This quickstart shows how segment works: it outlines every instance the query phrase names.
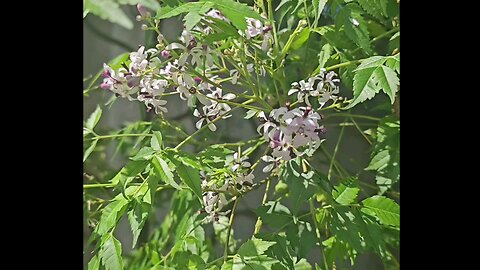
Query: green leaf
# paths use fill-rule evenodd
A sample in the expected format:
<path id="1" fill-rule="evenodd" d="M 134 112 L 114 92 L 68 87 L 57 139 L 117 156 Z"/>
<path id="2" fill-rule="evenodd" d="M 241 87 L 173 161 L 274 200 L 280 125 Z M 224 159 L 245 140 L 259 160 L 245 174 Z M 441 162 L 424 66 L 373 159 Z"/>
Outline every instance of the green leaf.
<path id="1" fill-rule="evenodd" d="M 111 0 L 84 0 L 84 15 L 90 13 L 91 13 L 103 19 L 120 25 L 128 29 L 133 29 L 133 23 L 123 11 L 118 3 Z"/>
<path id="2" fill-rule="evenodd" d="M 308 39 L 310 35 L 310 28 L 304 28 L 298 35 L 291 45 L 290 48 L 295 50 L 296 49 L 300 48 Z"/>
<path id="3" fill-rule="evenodd" d="M 322 242 L 322 243 L 325 247 L 324 249 L 325 251 L 325 255 L 327 263 L 331 268 L 332 266 L 334 261 L 338 258 L 343 258 L 347 253 L 347 249 L 346 244 L 338 240 L 336 236 L 333 236 Z"/>
<path id="4" fill-rule="evenodd" d="M 381 65 L 386 61 L 386 57 L 382 56 L 373 56 L 369 58 L 363 60 L 359 66 L 357 67 L 355 71 L 358 71 L 364 69 L 373 67 L 377 67 Z"/>
<path id="5" fill-rule="evenodd" d="M 96 146 L 96 145 L 98 141 L 99 140 L 95 140 L 93 141 L 92 141 L 91 145 L 85 150 L 83 158 L 83 162 L 87 161 L 86 160 L 93 151 Z"/>
<path id="6" fill-rule="evenodd" d="M 393 71 L 394 69 L 396 73 L 400 74 L 400 53 L 399 53 L 394 56 L 388 57 L 385 63 L 385 65 L 392 69 Z M 399 33 L 400 32 L 396 33 L 399 34 Z"/>
<path id="7" fill-rule="evenodd" d="M 99 270 L 100 268 L 100 258 L 99 260 L 98 255 L 94 255 L 96 256 L 93 256 L 90 260 L 88 264 L 88 270 Z"/>
<path id="8" fill-rule="evenodd" d="M 351 187 L 343 184 L 339 184 L 341 185 L 335 186 L 335 188 L 332 192 L 333 197 L 338 204 L 347 205 L 352 203 L 356 200 L 358 192 L 360 191 L 360 189 L 356 187 Z"/>
<path id="9" fill-rule="evenodd" d="M 140 160 L 151 160 L 154 155 L 156 151 L 150 147 L 142 147 L 137 153 L 136 155 L 130 158 L 130 159 L 135 161 Z"/>
<path id="10" fill-rule="evenodd" d="M 209 2 L 188 2 L 172 9 L 166 8 L 162 8 L 155 18 L 159 19 L 163 19 L 173 17 L 183 13 L 190 12 L 196 12 L 200 14 L 202 14 L 212 7 L 213 7 L 213 3 Z"/>
<path id="11" fill-rule="evenodd" d="M 222 12 L 223 15 L 228 18 L 237 29 L 242 30 L 248 29 L 247 28 L 246 18 L 252 18 L 263 21 L 264 19 L 256 12 L 252 8 L 245 4 L 231 0 L 217 0 L 213 1 L 205 1 L 208 3 L 213 3 L 214 7 Z"/>
<path id="12" fill-rule="evenodd" d="M 353 86 L 354 96 L 352 102 L 344 108 L 347 109 L 352 107 L 359 103 L 372 98 L 381 90 L 389 96 L 393 105 L 396 93 L 398 90 L 399 80 L 395 72 L 389 67 L 382 65 L 387 59 L 386 57 L 375 56 L 364 60 L 356 70 L 354 78 L 354 88 Z"/>
<path id="13" fill-rule="evenodd" d="M 321 13 L 322 13 L 325 6 L 328 0 L 318 0 L 317 15 L 317 19 L 320 19 L 321 15 Z M 315 2 L 317 2 L 317 0 L 312 0 Z"/>
<path id="14" fill-rule="evenodd" d="M 377 67 L 370 67 L 356 72 L 354 76 L 353 86 L 354 96 L 352 101 L 349 105 L 344 108 L 349 109 L 362 102 L 366 100 L 374 97 L 380 90 L 375 84 L 374 80 L 374 76 L 373 74 Z"/>
<path id="15" fill-rule="evenodd" d="M 122 247 L 120 242 L 111 234 L 109 234 L 104 244 L 99 251 L 99 255 L 101 259 L 102 263 L 105 267 L 106 270 L 118 270 L 123 269 L 123 262 L 121 254 L 122 252 Z"/>
<path id="16" fill-rule="evenodd" d="M 373 215 L 379 218 L 380 222 L 386 225 L 391 225 L 397 227 L 400 225 L 400 206 L 396 202 L 389 198 L 382 196 L 376 195 L 362 201 L 363 206 L 361 211 L 367 214 Z"/>
<path id="17" fill-rule="evenodd" d="M 237 256 L 233 258 L 233 265 L 232 270 L 270 270 L 272 265 L 278 262 L 278 260 L 269 257 L 264 255 L 259 255 L 261 256 L 250 257 L 241 259 L 243 258 Z"/>
<path id="18" fill-rule="evenodd" d="M 374 135 L 376 141 L 372 155 L 372 160 L 366 170 L 377 170 L 376 181 L 380 190 L 379 194 L 382 194 L 391 187 L 393 183 L 399 181 L 400 175 L 400 158 L 399 154 L 400 132 L 400 124 L 399 119 L 392 117 L 386 117 L 380 121 L 377 131 Z"/>
<path id="19" fill-rule="evenodd" d="M 210 34 L 206 36 L 205 35 L 205 40 L 210 43 L 214 42 L 215 41 L 224 40 L 230 37 L 239 37 L 239 35 L 238 30 L 229 23 L 225 22 L 225 21 L 214 18 L 210 18 L 208 19 L 214 22 L 212 23 L 207 23 L 214 31 L 215 32 Z"/>
<path id="20" fill-rule="evenodd" d="M 180 178 L 195 194 L 201 201 L 202 199 L 202 195 L 201 182 L 200 175 L 198 169 L 190 167 L 191 166 L 186 166 L 182 163 L 181 163 L 177 165 L 176 170 Z"/>
<path id="21" fill-rule="evenodd" d="M 229 226 L 228 227 L 229 222 L 229 218 L 225 216 L 220 215 L 219 218 L 218 222 L 213 222 L 213 226 L 215 238 L 217 239 L 222 246 L 225 246 L 226 244 L 227 229 Z M 236 245 L 236 241 L 229 241 L 229 250 L 234 250 L 234 249 Z M 232 238 L 230 239 L 234 239 L 234 235 L 235 231 L 234 228 L 232 228 L 230 237 Z"/>
<path id="22" fill-rule="evenodd" d="M 174 177 L 167 163 L 162 158 L 157 155 L 152 159 L 152 162 L 156 175 L 166 183 L 178 190 L 181 190 L 181 187 L 174 181 L 173 177 Z"/>
<path id="23" fill-rule="evenodd" d="M 302 258 L 302 259 L 298 261 L 295 265 L 295 270 L 312 270 L 312 267 L 310 263 L 304 258 Z"/>
<path id="24" fill-rule="evenodd" d="M 126 212 L 127 206 L 129 202 L 123 197 L 118 197 L 118 199 L 111 201 L 106 207 L 102 209 L 102 213 L 98 224 L 95 230 L 98 235 L 104 235 L 117 225 L 117 223 L 121 216 Z"/>
<path id="25" fill-rule="evenodd" d="M 399 31 L 390 38 L 388 46 L 388 51 L 393 53 L 394 51 L 400 49 L 400 31 Z"/>
<path id="26" fill-rule="evenodd" d="M 150 143 L 152 148 L 157 151 L 160 151 L 162 147 L 162 135 L 160 131 L 153 131 L 153 135 Z"/>
<path id="27" fill-rule="evenodd" d="M 184 17 L 185 25 L 186 30 L 190 31 L 202 18 L 202 14 L 201 16 L 198 12 L 191 11 L 193 12 L 190 12 Z"/>
<path id="28" fill-rule="evenodd" d="M 268 257 L 274 258 L 278 260 L 281 264 L 289 269 L 294 269 L 294 263 L 291 257 L 295 256 L 295 252 L 292 249 L 290 244 L 285 236 L 285 233 L 281 232 L 282 233 L 275 233 L 261 234 L 263 233 L 256 234 L 256 237 L 268 241 L 275 242 L 275 244 L 268 249 L 265 253 Z"/>
<path id="29" fill-rule="evenodd" d="M 383 19 L 383 17 L 387 17 L 387 8 L 388 0 L 359 0 L 357 1 L 364 10 L 371 15 L 379 19 Z"/>
<path id="30" fill-rule="evenodd" d="M 86 123 L 86 127 L 91 130 L 93 130 L 97 124 L 100 119 L 100 118 L 102 114 L 102 110 L 98 104 L 95 110 L 89 117 Z"/>
<path id="31" fill-rule="evenodd" d="M 319 61 L 319 65 L 318 69 L 324 68 L 326 63 L 329 59 L 332 53 L 333 49 L 333 47 L 328 43 L 327 43 L 323 45 L 321 50 L 319 54 L 318 53 Z"/>
<path id="32" fill-rule="evenodd" d="M 244 243 L 239 249 L 237 253 L 241 256 L 245 257 L 252 256 L 256 256 L 264 254 L 265 251 L 271 246 L 275 244 L 275 242 L 266 241 L 259 239 L 253 238 Z"/>
<path id="33" fill-rule="evenodd" d="M 297 214 L 302 205 L 307 202 L 310 197 L 315 193 L 316 189 L 313 183 L 314 170 L 307 173 L 302 173 L 301 163 L 300 159 L 294 159 L 296 160 L 291 160 L 287 163 L 282 172 L 281 176 L 289 188 L 289 198 L 292 202 L 292 213 Z"/>
<path id="34" fill-rule="evenodd" d="M 372 52 L 367 24 L 365 20 L 361 14 L 359 10 L 349 8 L 345 7 L 346 8 L 341 9 L 338 15 L 336 22 L 336 28 L 339 29 L 343 25 L 346 34 L 355 44 L 363 49 L 367 54 L 371 54 Z"/>
<path id="35" fill-rule="evenodd" d="M 288 208 L 278 202 L 274 201 L 268 201 L 265 205 L 261 206 L 255 210 L 255 213 L 261 218 L 262 222 L 273 228 L 279 228 L 293 221 L 293 217 L 290 212 Z"/>
<path id="36" fill-rule="evenodd" d="M 200 155 L 202 163 L 217 168 L 225 168 L 225 162 L 226 158 L 234 153 L 234 151 L 223 146 L 215 145 L 211 145 L 201 152 Z"/>
<path id="37" fill-rule="evenodd" d="M 366 170 L 381 170 L 385 168 L 388 164 L 390 160 L 390 155 L 389 150 L 384 150 L 379 152 L 372 158 L 372 159 L 370 163 L 367 168 L 364 169 Z"/>
<path id="38" fill-rule="evenodd" d="M 150 209 L 149 205 L 140 201 L 136 199 L 135 201 L 134 199 L 134 205 L 133 209 L 128 212 L 128 218 L 133 235 L 133 241 L 132 248 L 134 248 L 136 244 L 141 231 L 149 214 Z"/>
<path id="39" fill-rule="evenodd" d="M 392 104 L 394 103 L 395 99 L 395 95 L 398 90 L 399 82 L 399 80 L 396 74 L 390 67 L 384 66 L 383 65 L 379 67 L 373 72 L 375 77 L 378 82 L 379 87 L 390 97 L 391 103 Z"/>
<path id="40" fill-rule="evenodd" d="M 317 243 L 317 237 L 313 229 L 311 223 L 303 221 L 299 221 L 295 224 L 290 224 L 286 229 L 286 235 L 290 245 L 295 253 L 297 258 L 297 262 L 302 258 L 306 258 L 309 254 L 312 249 Z"/>
<path id="41" fill-rule="evenodd" d="M 115 175 L 110 181 L 113 184 L 118 185 L 116 184 L 121 183 L 124 185 L 129 182 L 146 168 L 148 161 L 146 160 L 133 160 L 126 164 L 126 166 L 121 169 L 120 172 Z"/>
<path id="42" fill-rule="evenodd" d="M 134 5 L 141 4 L 144 6 L 153 10 L 158 10 L 156 9 L 160 8 L 160 4 L 155 0 L 116 0 L 119 4 L 128 5 Z"/>

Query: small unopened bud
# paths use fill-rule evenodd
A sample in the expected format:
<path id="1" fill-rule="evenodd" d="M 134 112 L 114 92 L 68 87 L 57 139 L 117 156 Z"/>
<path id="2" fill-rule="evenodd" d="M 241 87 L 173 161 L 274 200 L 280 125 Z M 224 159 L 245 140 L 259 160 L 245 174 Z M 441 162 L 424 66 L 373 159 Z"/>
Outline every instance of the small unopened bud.
<path id="1" fill-rule="evenodd" d="M 263 28 L 262 30 L 264 34 L 269 32 L 274 28 L 270 25 L 268 25 L 264 27 Z"/>
<path id="2" fill-rule="evenodd" d="M 141 29 L 143 30 L 147 30 L 148 28 L 149 27 L 145 24 L 142 24 Z"/>
<path id="3" fill-rule="evenodd" d="M 202 79 L 201 78 L 197 76 L 197 77 L 194 78 L 194 81 L 198 84 L 202 82 Z"/>
<path id="4" fill-rule="evenodd" d="M 101 88 L 105 90 L 109 90 L 110 89 L 110 85 L 106 84 L 107 83 L 102 83 L 100 86 Z"/>
<path id="5" fill-rule="evenodd" d="M 160 33 L 157 37 L 157 41 L 160 43 L 164 40 L 164 36 L 161 34 Z"/>
<path id="6" fill-rule="evenodd" d="M 186 47 L 190 50 L 196 46 L 197 44 L 197 42 L 194 38 L 189 41 L 189 45 Z"/>
<path id="7" fill-rule="evenodd" d="M 136 21 L 141 21 L 142 20 L 142 16 L 141 15 L 137 15 L 136 17 Z"/>
<path id="8" fill-rule="evenodd" d="M 286 102 L 285 105 L 285 106 L 290 112 L 291 108 L 291 103 L 290 102 Z"/>
<path id="9" fill-rule="evenodd" d="M 167 50 L 163 50 L 161 51 L 161 55 L 163 58 L 167 58 L 166 59 L 171 57 L 171 55 L 169 51 Z"/>
<path id="10" fill-rule="evenodd" d="M 137 9 L 139 13 L 142 17 L 146 17 L 148 13 L 148 12 L 145 6 L 141 5 L 142 4 L 137 4 Z"/>
<path id="11" fill-rule="evenodd" d="M 105 78 L 110 77 L 110 72 L 108 70 L 104 70 L 101 75 L 101 76 Z"/>
<path id="12" fill-rule="evenodd" d="M 303 115 L 303 117 L 307 117 L 310 112 L 312 109 L 312 107 L 308 106 L 307 106 Z"/>

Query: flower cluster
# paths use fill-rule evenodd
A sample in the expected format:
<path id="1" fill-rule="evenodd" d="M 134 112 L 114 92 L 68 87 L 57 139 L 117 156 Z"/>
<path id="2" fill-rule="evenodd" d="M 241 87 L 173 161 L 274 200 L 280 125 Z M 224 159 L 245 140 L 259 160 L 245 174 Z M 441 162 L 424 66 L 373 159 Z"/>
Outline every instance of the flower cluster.
<path id="1" fill-rule="evenodd" d="M 246 18 L 247 24 L 247 28 L 245 32 L 245 34 L 247 39 L 252 39 L 258 36 L 262 38 L 262 42 L 261 49 L 264 51 L 268 51 L 268 46 L 273 43 L 273 37 L 271 32 L 273 28 L 272 27 L 271 25 L 263 25 L 263 23 L 259 20 L 251 18 Z"/>
<path id="2" fill-rule="evenodd" d="M 207 222 L 214 221 L 218 222 L 220 214 L 227 214 L 225 213 L 221 213 L 222 208 L 228 203 L 224 194 L 218 191 L 226 191 L 228 185 L 228 181 L 224 183 L 226 184 L 216 191 L 207 191 L 204 193 L 202 198 L 205 212 L 208 214 L 208 218 Z M 205 173 L 201 171 L 202 181 L 202 186 L 201 184 L 202 189 L 206 189 L 208 182 L 206 179 Z M 215 183 L 209 189 L 217 190 Z"/>
<path id="3" fill-rule="evenodd" d="M 155 66 L 159 59 L 153 57 L 157 53 L 156 49 L 145 50 L 145 46 L 140 46 L 138 51 L 130 53 L 129 58 L 131 62 L 128 67 L 124 62 L 122 67 L 116 72 L 109 66 L 104 63 L 104 72 L 101 74 L 104 79 L 100 87 L 107 90 L 114 92 L 117 96 L 131 100 L 137 100 L 144 103 L 147 107 L 148 110 L 155 109 L 156 114 L 159 110 L 167 112 L 167 108 L 163 107 L 167 102 L 165 100 L 161 100 L 161 97 L 168 85 L 168 81 L 154 77 L 155 74 L 149 71 L 151 69 Z M 131 96 L 136 93 L 137 94 L 136 98 Z"/>
<path id="4" fill-rule="evenodd" d="M 304 107 L 299 107 L 292 110 L 288 103 L 287 106 L 272 110 L 267 118 L 264 112 L 259 113 L 261 124 L 256 130 L 266 138 L 272 151 L 272 156 L 265 156 L 261 159 L 272 164 L 264 168 L 263 172 L 267 172 L 277 168 L 281 160 L 287 161 L 296 156 L 301 156 L 305 154 L 311 156 L 315 150 L 319 147 L 322 141 L 321 136 L 327 131 L 324 127 L 320 126 L 319 122 L 322 118 L 320 114 L 314 112 L 310 106 Z"/>
<path id="5" fill-rule="evenodd" d="M 330 100 L 336 101 L 338 98 L 339 86 L 335 84 L 339 82 L 339 78 L 333 78 L 338 75 L 333 71 L 327 73 L 325 69 L 322 68 L 319 74 L 315 76 L 308 79 L 307 81 L 303 80 L 291 84 L 291 88 L 288 92 L 288 95 L 293 95 L 291 94 L 297 93 L 297 98 L 298 102 L 305 102 L 308 106 L 312 106 L 309 100 L 309 97 L 317 97 L 321 108 Z"/>

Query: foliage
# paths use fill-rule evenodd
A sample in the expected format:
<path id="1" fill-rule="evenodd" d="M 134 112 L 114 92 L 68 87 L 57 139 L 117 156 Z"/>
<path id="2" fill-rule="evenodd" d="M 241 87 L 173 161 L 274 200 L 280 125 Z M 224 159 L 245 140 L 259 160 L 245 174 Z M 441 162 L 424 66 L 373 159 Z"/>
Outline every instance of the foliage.
<path id="1" fill-rule="evenodd" d="M 113 94 L 108 106 L 97 106 L 84 122 L 84 181 L 85 217 L 89 235 L 85 256 L 89 258 L 87 269 L 354 269 L 360 256 L 377 256 L 387 269 L 398 269 L 400 219 L 399 192 L 400 171 L 399 144 L 400 131 L 399 108 L 400 83 L 399 2 L 392 0 L 311 0 L 238 2 L 233 0 L 168 1 L 84 0 L 84 17 L 89 13 L 131 29 L 134 22 L 121 10 L 121 5 L 137 5 L 142 28 L 158 36 L 156 46 L 121 55 L 104 66 L 102 71 L 85 83 L 84 97 L 88 98 L 95 85 Z M 147 109 L 146 120 L 128 123 L 121 130 L 110 130 L 101 122 L 118 99 L 143 103 Z M 358 154 L 343 146 L 345 129 L 352 129 L 362 143 L 369 145 L 368 162 L 355 169 L 340 158 L 346 154 L 356 160 Z M 258 190 L 263 200 L 246 214 L 255 223 L 248 238 L 240 238 L 236 229 L 240 206 Z M 258 126 L 258 136 L 249 139 L 225 137 L 223 123 L 232 121 L 234 113 L 240 115 L 240 120 Z M 170 118 L 168 99 L 178 95 L 195 119 L 196 132 L 188 132 L 181 122 Z M 185 27 L 179 40 L 167 41 L 160 31 L 164 18 L 183 18 Z M 118 232 L 124 219 L 132 232 L 132 243 L 126 243 Z M 126 158 L 119 169 L 108 166 L 110 155 Z"/>

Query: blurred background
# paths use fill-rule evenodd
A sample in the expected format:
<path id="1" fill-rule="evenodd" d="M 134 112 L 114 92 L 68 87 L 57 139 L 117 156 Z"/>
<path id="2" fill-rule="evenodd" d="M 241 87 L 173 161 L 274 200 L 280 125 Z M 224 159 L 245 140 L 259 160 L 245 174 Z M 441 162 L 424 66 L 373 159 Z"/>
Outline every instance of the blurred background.
<path id="1" fill-rule="evenodd" d="M 133 23 L 133 29 L 129 30 L 117 24 L 112 23 L 90 14 L 84 18 L 83 37 L 83 47 L 84 63 L 83 70 L 86 89 L 92 77 L 102 70 L 103 64 L 122 54 L 137 50 L 139 45 L 144 45 L 148 48 L 155 46 L 156 36 L 151 33 L 141 30 L 141 23 L 135 21 L 135 17 L 138 13 L 134 6 L 126 6 L 121 8 Z M 88 91 L 88 96 L 84 96 L 84 120 L 95 110 L 97 104 L 103 108 L 103 115 L 97 127 L 101 134 L 107 134 L 120 129 L 131 123 L 138 121 L 150 121 L 157 116 L 153 113 L 147 113 L 143 104 L 120 99 L 116 100 L 111 106 L 105 105 L 111 98 L 113 94 L 109 91 L 103 90 L 97 87 L 102 80 L 98 80 L 92 90 Z M 109 142 L 98 147 L 84 164 L 84 171 L 86 175 L 85 183 L 90 183 L 89 179 L 94 178 L 99 182 L 106 182 L 128 161 L 129 149 L 116 151 L 116 146 L 114 142 Z M 367 166 L 370 160 L 370 146 L 353 125 L 347 125 L 344 129 L 343 138 L 337 154 L 337 160 L 350 172 L 358 172 Z M 218 141 L 231 142 L 246 140 L 257 136 L 256 127 L 259 123 L 255 120 L 247 121 L 243 119 L 245 110 L 234 112 L 232 118 L 227 121 L 220 121 L 217 131 L 209 134 L 213 137 L 205 138 L 213 143 Z M 264 186 L 246 196 L 239 205 L 238 212 L 234 225 L 234 238 L 244 241 L 251 236 L 256 219 L 251 211 L 259 206 L 264 192 Z M 192 112 L 178 96 L 169 96 L 167 107 L 169 112 L 164 116 L 168 119 L 174 119 L 189 135 L 195 131 L 196 118 L 192 116 Z M 333 153 L 341 127 L 338 125 L 344 118 L 325 119 L 325 125 L 328 131 L 324 145 L 327 152 Z M 131 251 L 132 236 L 127 219 L 123 218 L 116 232 L 116 237 L 122 242 L 123 254 L 128 255 Z M 175 18 L 162 21 L 161 26 L 162 31 L 167 39 L 175 39 L 180 35 L 182 28 L 182 22 Z M 359 257 L 356 269 L 383 269 L 382 263 L 378 256 L 366 254 Z M 85 216 L 84 232 L 84 252 L 85 267 L 91 256 L 92 246 L 87 242 L 92 230 Z M 164 207 L 156 209 L 156 219 L 149 221 L 150 225 L 160 224 L 169 207 L 168 192 L 159 200 L 165 200 Z M 319 159 L 314 161 L 320 170 L 326 172 L 329 164 L 324 155 L 318 155 Z M 363 182 L 371 185 L 375 184 L 373 174 L 364 171 L 359 177 Z M 310 253 L 311 261 L 319 261 L 319 253 L 316 249 Z M 153 229 L 147 225 L 143 234 L 144 240 Z M 340 92 L 350 96 L 352 91 L 342 87 Z M 259 158 L 264 149 L 260 149 L 253 157 L 253 161 Z M 369 188 L 365 186 L 366 193 L 360 195 L 360 199 L 375 192 L 368 192 Z M 261 170 L 256 170 L 256 181 L 262 179 Z M 383 96 L 377 96 L 378 104 L 384 101 Z M 368 122 L 361 126 L 368 128 Z M 379 115 L 385 114 L 379 111 Z M 142 236 L 139 241 L 141 245 Z"/>

